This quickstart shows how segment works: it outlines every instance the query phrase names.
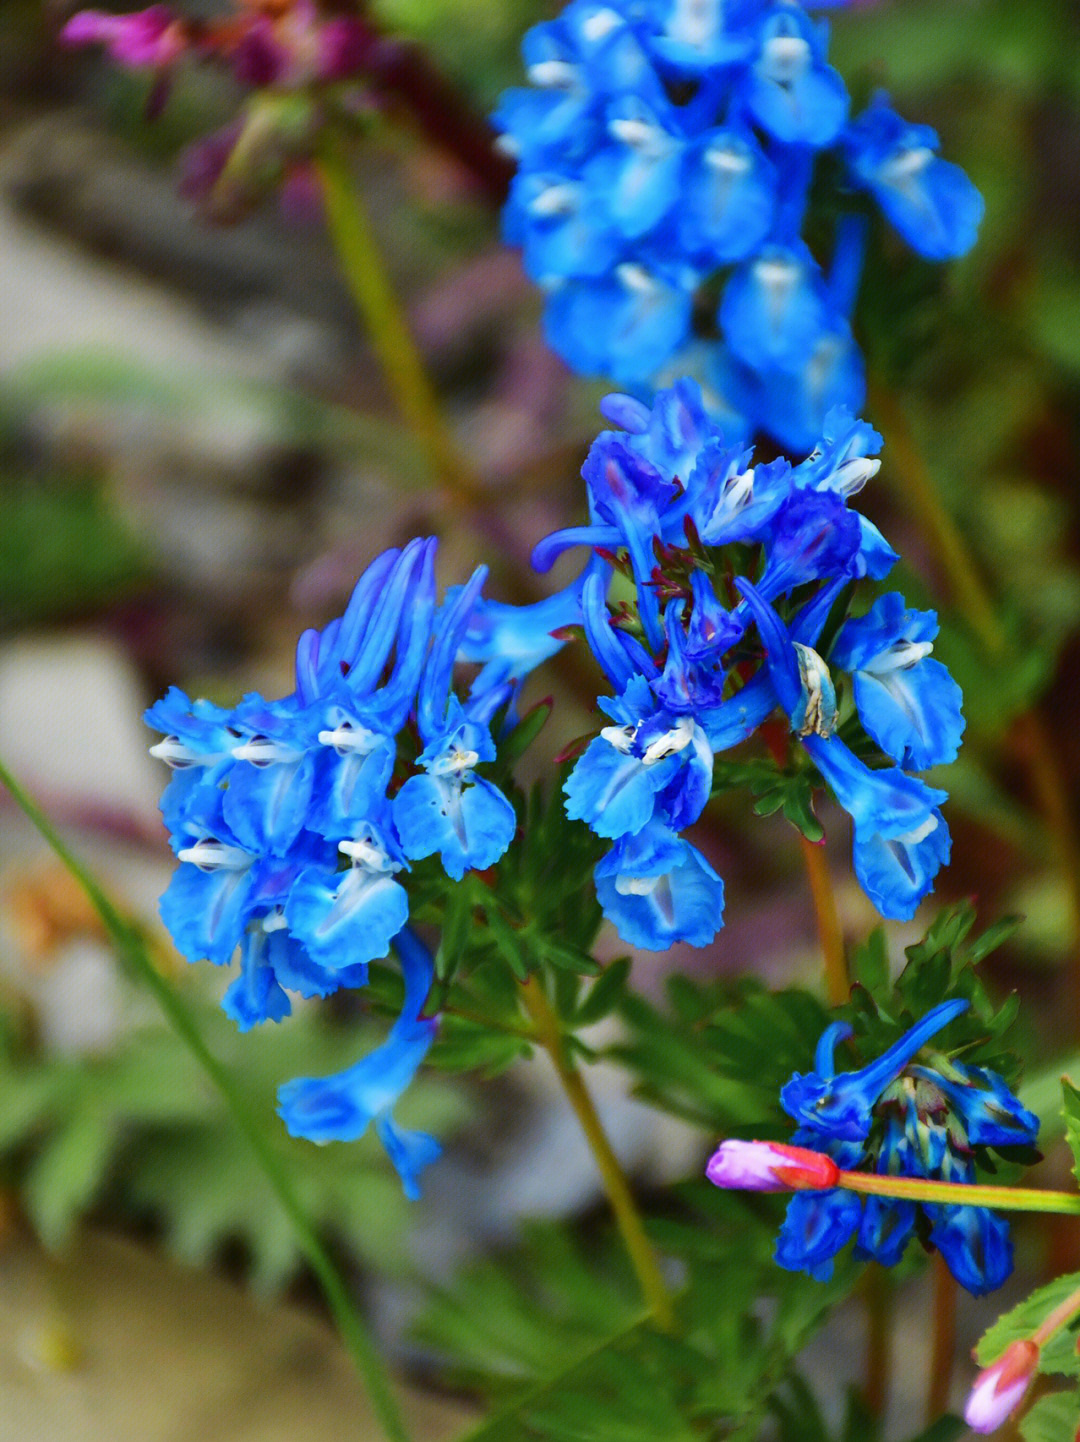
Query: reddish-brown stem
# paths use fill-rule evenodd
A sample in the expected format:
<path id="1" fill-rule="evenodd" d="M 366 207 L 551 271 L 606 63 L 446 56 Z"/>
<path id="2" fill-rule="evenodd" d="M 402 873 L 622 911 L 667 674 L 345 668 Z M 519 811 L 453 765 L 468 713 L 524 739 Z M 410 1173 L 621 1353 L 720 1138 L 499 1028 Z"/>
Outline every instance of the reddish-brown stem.
<path id="1" fill-rule="evenodd" d="M 955 1348 L 956 1284 L 943 1257 L 939 1253 L 934 1255 L 932 1302 L 932 1347 L 927 1396 L 926 1420 L 928 1427 L 947 1410 L 952 1377 Z"/>

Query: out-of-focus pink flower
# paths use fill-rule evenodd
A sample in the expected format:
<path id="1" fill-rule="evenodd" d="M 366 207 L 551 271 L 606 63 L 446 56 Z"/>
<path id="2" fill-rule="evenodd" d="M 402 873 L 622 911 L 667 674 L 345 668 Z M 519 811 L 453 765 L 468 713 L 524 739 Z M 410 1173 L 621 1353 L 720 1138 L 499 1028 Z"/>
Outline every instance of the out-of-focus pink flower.
<path id="1" fill-rule="evenodd" d="M 60 34 L 61 43 L 74 47 L 98 44 L 105 46 L 110 56 L 123 66 L 133 69 L 164 69 L 180 59 L 189 47 L 188 27 L 165 6 L 156 5 L 124 16 L 95 10 L 79 11 L 67 22 Z"/>
<path id="2" fill-rule="evenodd" d="M 329 82 L 351 78 L 361 72 L 376 40 L 369 28 L 361 21 L 345 17 L 329 19 L 321 28 L 319 34 L 318 78 Z"/>
<path id="3" fill-rule="evenodd" d="M 1031 1338 L 1013 1342 L 996 1362 L 979 1374 L 965 1406 L 964 1419 L 973 1432 L 983 1434 L 991 1433 L 1003 1424 L 1025 1394 L 1035 1372 L 1039 1356 L 1039 1346 Z"/>
<path id="4" fill-rule="evenodd" d="M 811 1189 L 821 1190 L 834 1188 L 838 1184 L 839 1170 L 831 1158 L 819 1152 L 784 1144 L 753 1141 L 725 1140 L 709 1161 L 706 1171 L 707 1179 L 719 1187 L 760 1191 L 781 1191 Z"/>

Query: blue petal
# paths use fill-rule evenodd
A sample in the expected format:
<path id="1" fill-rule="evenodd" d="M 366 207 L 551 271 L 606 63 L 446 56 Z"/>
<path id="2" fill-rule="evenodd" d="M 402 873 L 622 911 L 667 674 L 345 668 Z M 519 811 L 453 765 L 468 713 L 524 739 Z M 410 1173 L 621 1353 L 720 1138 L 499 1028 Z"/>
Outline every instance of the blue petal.
<path id="1" fill-rule="evenodd" d="M 891 1267 L 899 1262 L 914 1231 L 916 1212 L 916 1205 L 909 1201 L 900 1201 L 870 1195 L 866 1199 L 857 1237 L 855 1256 L 861 1260 L 873 1260 L 882 1266 Z"/>
<path id="2" fill-rule="evenodd" d="M 404 926 L 408 916 L 408 897 L 403 887 L 389 875 L 357 867 L 335 874 L 317 866 L 303 870 L 291 890 L 284 912 L 291 931 L 301 941 L 316 962 L 333 972 L 385 957 L 392 939 Z"/>
<path id="3" fill-rule="evenodd" d="M 241 974 L 224 993 L 221 1005 L 226 1014 L 235 1021 L 240 1031 L 245 1032 L 268 1020 L 280 1021 L 290 1014 L 292 1004 L 282 989 L 266 956 L 266 933 L 256 927 L 245 935 L 241 956 Z"/>
<path id="4" fill-rule="evenodd" d="M 410 1200 L 416 1200 L 420 1197 L 419 1175 L 421 1171 L 441 1156 L 442 1148 L 438 1140 L 429 1134 L 417 1131 L 405 1131 L 395 1123 L 390 1113 L 386 1112 L 375 1118 L 376 1131 L 392 1163 L 400 1176 L 406 1197 Z"/>
<path id="5" fill-rule="evenodd" d="M 827 1280 L 832 1276 L 834 1258 L 855 1233 L 861 1218 L 862 1206 L 859 1198 L 849 1191 L 835 1189 L 822 1192 L 807 1191 L 796 1193 L 789 1201 L 785 1218 L 777 1238 L 774 1256 L 777 1263 L 787 1270 L 807 1272 L 817 1280 Z"/>
<path id="6" fill-rule="evenodd" d="M 237 762 L 231 770 L 223 805 L 226 820 L 241 844 L 255 852 L 284 855 L 297 838 L 308 817 L 315 771 L 315 755 L 308 753 L 295 762 L 277 762 L 266 765 L 255 765 L 248 761 Z"/>
<path id="7" fill-rule="evenodd" d="M 674 757 L 646 766 L 640 758 L 618 750 L 602 737 L 596 737 L 579 759 L 563 787 L 566 798 L 566 814 L 570 819 L 585 821 L 598 835 L 613 839 L 639 832 L 653 816 L 656 794 L 667 784 L 678 764 Z"/>
<path id="8" fill-rule="evenodd" d="M 175 872 L 159 904 L 161 918 L 181 954 L 193 962 L 204 958 L 216 964 L 227 964 L 242 940 L 249 910 L 254 878 L 251 869 L 204 871 L 194 864 L 182 863 Z"/>
<path id="9" fill-rule="evenodd" d="M 501 858 L 512 841 L 516 826 L 516 813 L 507 798 L 490 781 L 474 776 L 468 781 L 424 774 L 411 777 L 393 800 L 393 817 L 405 854 L 412 860 L 439 853 L 447 875 L 460 881 L 468 869 L 485 870 Z"/>
<path id="10" fill-rule="evenodd" d="M 718 129 L 703 133 L 686 152 L 678 214 L 679 237 L 689 256 L 719 265 L 744 260 L 755 253 L 769 233 L 774 214 L 776 177 L 772 166 L 749 131 Z"/>
<path id="11" fill-rule="evenodd" d="M 613 922 L 624 941 L 647 950 L 664 951 L 678 941 L 701 947 L 710 944 L 723 923 L 724 883 L 706 859 L 690 844 L 657 825 L 638 837 L 623 839 L 595 868 L 597 896 L 606 917 Z"/>
<path id="12" fill-rule="evenodd" d="M 934 1221 L 929 1240 L 941 1253 L 955 1279 L 975 1296 L 982 1295 L 1001 1286 L 1013 1270 L 1013 1250 L 1007 1221 L 984 1208 L 972 1206 L 934 1206 L 924 1207 Z"/>
<path id="13" fill-rule="evenodd" d="M 717 318 L 734 357 L 760 372 L 776 366 L 791 371 L 807 360 L 829 323 L 828 305 L 821 271 L 805 246 L 787 247 L 773 245 L 735 270 L 725 289 Z"/>
<path id="14" fill-rule="evenodd" d="M 888 836 L 877 833 L 860 835 L 857 828 L 853 848 L 854 869 L 861 886 L 882 915 L 895 920 L 910 920 L 919 904 L 932 889 L 937 872 L 948 861 L 951 845 L 949 830 L 939 810 L 933 809 L 925 824 L 933 826 L 928 834 L 912 833 Z"/>

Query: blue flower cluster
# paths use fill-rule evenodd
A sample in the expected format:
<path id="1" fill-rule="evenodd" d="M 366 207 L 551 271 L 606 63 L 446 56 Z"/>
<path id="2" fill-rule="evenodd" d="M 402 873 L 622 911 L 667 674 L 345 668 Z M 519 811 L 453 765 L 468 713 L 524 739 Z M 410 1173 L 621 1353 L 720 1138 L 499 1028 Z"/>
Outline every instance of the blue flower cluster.
<path id="1" fill-rule="evenodd" d="M 938 1057 L 933 1068 L 912 1064 L 922 1046 L 969 1006 L 958 998 L 935 1007 L 880 1058 L 857 1072 L 835 1073 L 834 1046 L 852 1033 L 849 1025 L 838 1021 L 827 1028 L 818 1043 L 813 1073 L 793 1076 L 781 1092 L 781 1106 L 800 1124 L 790 1143 L 829 1155 L 842 1170 L 869 1169 L 880 1174 L 974 1183 L 976 1148 L 1030 1148 L 1037 1142 L 1039 1119 L 1023 1107 L 998 1074 Z M 1012 1250 L 1007 1221 L 983 1207 L 924 1204 L 836 1189 L 798 1192 L 791 1198 L 776 1247 L 777 1263 L 823 1280 L 831 1276 L 834 1256 L 854 1237 L 856 1256 L 895 1266 L 913 1235 L 940 1252 L 957 1280 L 974 1295 L 998 1288 L 1012 1270 Z"/>
<path id="2" fill-rule="evenodd" d="M 849 325 L 862 267 L 865 223 L 855 212 L 842 217 L 827 271 L 801 237 L 818 156 L 832 155 L 845 193 L 866 193 L 913 250 L 935 261 L 962 255 L 973 245 L 984 202 L 962 169 L 938 157 L 938 140 L 931 128 L 902 121 L 883 94 L 852 121 L 845 81 L 827 62 L 828 29 L 794 0 L 573 0 L 558 18 L 530 29 L 522 45 L 531 87 L 507 91 L 493 120 L 519 167 L 504 216 L 505 238 L 523 249 L 525 269 L 547 291 L 546 330 L 549 342 L 573 369 L 644 389 L 675 375 L 696 374 L 727 408 L 731 435 L 765 430 L 791 451 L 808 452 L 834 404 L 859 409 L 865 393 L 862 360 Z M 718 306 L 716 276 L 725 276 Z"/>
<path id="3" fill-rule="evenodd" d="M 555 647 L 547 630 L 580 614 L 576 590 L 511 616 L 482 598 L 483 568 L 436 607 L 434 540 L 418 540 L 380 555 L 360 578 L 342 617 L 299 638 L 294 693 L 276 701 L 251 693 L 230 711 L 172 689 L 145 716 L 166 738 L 151 750 L 174 769 L 161 808 L 180 865 L 161 901 L 161 915 L 183 956 L 227 965 L 239 950 L 239 973 L 224 995 L 223 1008 L 243 1030 L 290 1013 L 290 993 L 311 998 L 366 984 L 368 963 L 386 956 L 392 942 L 402 962 L 407 987 L 403 1012 L 384 1046 L 340 1077 L 292 1082 L 281 1091 L 281 1111 L 291 1132 L 321 1140 L 356 1137 L 372 1117 L 411 1194 L 419 1168 L 435 1154 L 432 1140 L 396 1130 L 388 1112 L 430 1045 L 435 1024 L 419 1015 L 432 977 L 431 959 L 406 929 L 409 897 L 399 878 L 412 861 L 437 854 L 451 879 L 492 865 L 506 852 L 517 826 L 512 804 L 478 769 L 496 756 L 490 721 L 512 698 L 523 674 Z M 484 636 L 501 630 L 514 657 L 483 669 L 464 701 L 452 689 L 452 668 L 459 651 L 484 652 Z"/>
<path id="4" fill-rule="evenodd" d="M 779 706 L 805 754 L 854 821 L 853 865 L 861 884 L 884 916 L 909 919 L 949 854 L 949 832 L 939 809 L 946 795 L 908 772 L 955 759 L 964 725 L 959 687 L 931 655 L 935 614 L 909 610 L 899 593 L 886 593 L 865 615 L 842 624 L 827 659 L 814 650 L 843 591 L 863 576 L 881 580 L 897 558 L 879 531 L 848 502 L 877 469 L 881 437 L 842 408 L 830 412 L 815 452 L 797 467 L 782 459 L 754 466 L 750 449 L 730 445 L 704 408 L 697 384 L 686 378 L 658 395 L 652 408 L 626 396 L 608 396 L 603 413 L 625 430 L 601 432 L 585 463 L 590 523 L 555 533 L 535 548 L 534 565 L 545 570 L 565 548 L 585 544 L 595 553 L 580 591 L 584 634 L 616 694 L 598 703 L 611 720 L 581 754 L 565 786 L 567 814 L 614 844 L 596 868 L 597 892 L 605 913 L 630 944 L 661 951 L 677 941 L 706 945 L 722 923 L 723 883 L 705 857 L 680 834 L 699 817 L 711 792 L 715 754 L 744 741 Z M 841 739 L 834 671 L 850 674 L 856 728 L 884 763 L 873 769 Z M 601 561 L 615 562 L 631 580 L 636 604 L 609 605 Z"/>

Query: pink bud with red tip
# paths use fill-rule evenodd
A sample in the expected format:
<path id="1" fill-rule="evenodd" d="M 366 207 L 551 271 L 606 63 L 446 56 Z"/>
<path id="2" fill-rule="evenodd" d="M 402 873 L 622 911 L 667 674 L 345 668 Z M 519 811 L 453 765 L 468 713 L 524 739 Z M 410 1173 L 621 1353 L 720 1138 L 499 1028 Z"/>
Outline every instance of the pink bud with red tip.
<path id="1" fill-rule="evenodd" d="M 980 1373 L 969 1396 L 964 1413 L 965 1422 L 975 1433 L 984 1434 L 992 1432 L 1002 1425 L 1023 1397 L 1031 1381 L 1038 1363 L 1040 1349 L 1037 1343 L 1029 1338 L 1013 1342 L 996 1362 Z"/>
<path id="2" fill-rule="evenodd" d="M 799 1147 L 756 1141 L 725 1140 L 709 1161 L 706 1171 L 707 1178 L 715 1185 L 726 1188 L 762 1191 L 781 1191 L 811 1189 L 821 1190 L 834 1188 L 838 1184 L 839 1170 L 833 1160 L 825 1154 Z"/>

